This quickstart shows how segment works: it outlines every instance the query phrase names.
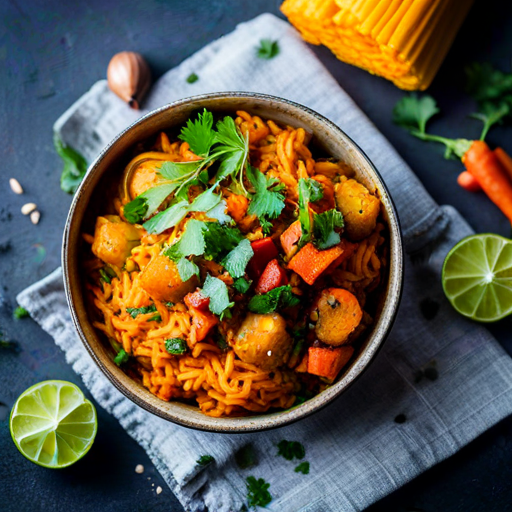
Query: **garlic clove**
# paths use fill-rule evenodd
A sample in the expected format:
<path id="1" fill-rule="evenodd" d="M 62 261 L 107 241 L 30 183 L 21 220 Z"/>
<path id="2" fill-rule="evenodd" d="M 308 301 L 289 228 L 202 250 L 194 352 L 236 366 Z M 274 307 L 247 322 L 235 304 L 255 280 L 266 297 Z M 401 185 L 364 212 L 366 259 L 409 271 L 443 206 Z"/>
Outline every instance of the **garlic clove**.
<path id="1" fill-rule="evenodd" d="M 133 108 L 138 110 L 141 102 L 148 91 L 151 84 L 151 73 L 148 65 L 144 58 L 138 53 L 125 51 L 115 54 L 112 58 L 108 66 L 107 73 L 107 79 L 109 87 L 114 93 Z"/>

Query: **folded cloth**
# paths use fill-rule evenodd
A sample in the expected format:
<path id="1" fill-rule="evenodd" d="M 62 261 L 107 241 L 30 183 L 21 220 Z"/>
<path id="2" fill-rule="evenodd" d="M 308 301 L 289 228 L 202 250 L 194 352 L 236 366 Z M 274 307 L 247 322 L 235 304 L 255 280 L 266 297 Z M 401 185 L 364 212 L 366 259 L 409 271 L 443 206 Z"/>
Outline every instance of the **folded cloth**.
<path id="1" fill-rule="evenodd" d="M 155 85 L 144 107 L 149 110 L 180 98 L 206 92 L 223 91 L 249 91 L 272 94 L 297 101 L 325 115 L 347 132 L 367 153 L 381 173 L 396 203 L 403 229 L 406 251 L 404 294 L 395 326 L 379 355 L 360 379 L 335 402 L 311 417 L 290 426 L 258 434 L 232 435 L 198 432 L 171 424 L 139 408 L 117 391 L 94 364 L 78 337 L 68 314 L 60 269 L 21 293 L 18 300 L 65 351 L 68 360 L 100 405 L 113 414 L 132 437 L 142 445 L 186 510 L 221 512 L 239 511 L 246 500 L 246 478 L 250 475 L 267 480 L 272 498 L 269 511 L 347 512 L 361 510 L 447 457 L 512 412 L 512 361 L 485 329 L 459 316 L 446 301 L 440 285 L 441 266 L 450 247 L 473 231 L 453 208 L 436 204 L 400 157 L 345 93 L 289 25 L 268 13 L 239 26 L 234 32 L 214 42 L 163 76 Z M 59 119 L 55 127 L 62 139 L 92 160 L 105 144 L 143 112 L 134 112 L 110 92 L 104 81 L 98 83 Z M 302 442 L 311 471 L 307 475 L 293 471 L 300 461 L 290 462 L 277 455 L 277 443 L 284 439 Z M 238 468 L 232 454 L 247 443 L 252 443 L 260 463 L 245 471 Z M 256 58 L 255 48 L 265 37 L 279 42 L 280 53 L 270 61 Z M 201 455 L 212 455 L 216 460 L 205 468 L 195 463 Z M 199 81 L 188 85 L 186 77 L 193 72 L 199 76 Z"/>

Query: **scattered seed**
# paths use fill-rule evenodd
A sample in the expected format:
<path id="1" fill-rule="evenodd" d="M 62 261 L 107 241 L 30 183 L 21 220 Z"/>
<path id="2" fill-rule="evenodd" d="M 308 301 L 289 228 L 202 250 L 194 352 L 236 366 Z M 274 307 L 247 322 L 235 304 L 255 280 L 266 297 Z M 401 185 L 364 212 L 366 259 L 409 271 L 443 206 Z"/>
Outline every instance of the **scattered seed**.
<path id="1" fill-rule="evenodd" d="M 17 194 L 21 194 L 23 193 L 23 189 L 18 181 L 14 178 L 10 178 L 9 183 L 11 188 L 13 192 Z"/>
<path id="2" fill-rule="evenodd" d="M 30 219 L 33 224 L 36 225 L 38 224 L 41 215 L 39 211 L 35 210 L 30 214 Z"/>
<path id="3" fill-rule="evenodd" d="M 156 489 L 156 494 L 159 495 L 163 490 L 159 485 Z"/>
<path id="4" fill-rule="evenodd" d="M 142 464 L 138 464 L 135 469 L 135 472 L 139 474 L 142 474 L 144 471 L 144 466 Z"/>
<path id="5" fill-rule="evenodd" d="M 34 203 L 27 203 L 23 205 L 21 209 L 21 212 L 23 215 L 27 215 L 34 211 L 37 207 L 38 206 Z"/>

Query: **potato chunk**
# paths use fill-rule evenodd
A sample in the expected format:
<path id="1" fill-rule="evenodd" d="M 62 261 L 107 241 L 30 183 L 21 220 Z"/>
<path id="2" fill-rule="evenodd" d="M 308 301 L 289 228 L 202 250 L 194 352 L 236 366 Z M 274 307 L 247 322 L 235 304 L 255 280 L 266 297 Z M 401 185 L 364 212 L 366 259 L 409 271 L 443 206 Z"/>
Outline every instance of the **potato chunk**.
<path id="1" fill-rule="evenodd" d="M 349 336 L 357 327 L 361 321 L 363 313 L 356 297 L 351 293 L 346 290 L 339 288 L 329 288 L 323 290 L 317 303 L 318 315 L 318 320 L 315 328 L 316 334 L 319 340 L 331 346 L 338 346 L 344 344 L 347 340 Z"/>
<path id="2" fill-rule="evenodd" d="M 372 195 L 366 187 L 353 179 L 349 179 L 338 183 L 335 187 L 335 194 L 337 206 L 344 216 L 346 232 L 350 238 L 355 241 L 361 240 L 369 236 L 375 228 L 377 219 L 380 209 L 380 201 L 376 196 Z"/>
<path id="3" fill-rule="evenodd" d="M 234 351 L 241 360 L 247 363 L 251 363 L 256 365 L 264 370 L 272 370 L 282 365 L 288 360 L 293 344 L 293 340 L 286 330 L 286 322 L 282 316 L 275 312 L 267 314 L 259 314 L 249 313 L 242 323 L 235 339 Z"/>
<path id="4" fill-rule="evenodd" d="M 106 263 L 116 266 L 120 268 L 124 265 L 126 259 L 130 254 L 132 249 L 140 244 L 141 229 L 123 221 L 118 216 L 110 215 L 98 217 L 96 222 L 94 240 L 92 247 L 92 252 L 100 259 Z"/>
<path id="5" fill-rule="evenodd" d="M 157 174 L 156 170 L 157 164 L 154 160 L 150 160 L 141 163 L 133 173 L 130 180 L 129 189 L 130 197 L 133 199 L 155 185 L 157 181 Z"/>
<path id="6" fill-rule="evenodd" d="M 181 280 L 176 264 L 165 255 L 159 254 L 151 259 L 149 263 L 144 269 L 141 274 L 140 281 L 142 287 L 153 299 L 163 301 L 178 302 L 182 300 L 184 296 L 193 291 L 198 285 L 198 279 L 195 275 L 185 282 Z"/>

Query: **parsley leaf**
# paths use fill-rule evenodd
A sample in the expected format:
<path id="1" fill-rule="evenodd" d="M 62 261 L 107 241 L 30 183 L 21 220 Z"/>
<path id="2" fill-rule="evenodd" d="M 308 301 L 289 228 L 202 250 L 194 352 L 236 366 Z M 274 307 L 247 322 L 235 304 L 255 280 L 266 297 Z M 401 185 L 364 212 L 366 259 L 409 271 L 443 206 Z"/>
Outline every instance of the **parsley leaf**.
<path id="1" fill-rule="evenodd" d="M 196 73 L 192 73 L 186 78 L 187 83 L 191 84 L 197 82 L 199 78 L 197 74 Z"/>
<path id="2" fill-rule="evenodd" d="M 187 350 L 187 346 L 186 341 L 180 338 L 165 339 L 165 348 L 168 353 L 174 355 L 180 355 L 184 354 Z"/>
<path id="3" fill-rule="evenodd" d="M 475 63 L 470 64 L 466 69 L 467 82 L 466 91 L 479 102 L 502 99 L 506 95 L 512 95 L 512 73 L 505 73 L 496 69 L 490 63 Z"/>
<path id="4" fill-rule="evenodd" d="M 257 49 L 257 57 L 264 59 L 271 59 L 279 54 L 279 46 L 277 41 L 273 41 L 269 39 L 260 39 L 260 45 Z"/>
<path id="5" fill-rule="evenodd" d="M 243 446 L 234 454 L 235 461 L 237 465 L 240 469 L 247 469 L 256 465 L 257 463 L 257 459 L 255 451 L 253 446 L 250 442 L 249 444 Z"/>
<path id="6" fill-rule="evenodd" d="M 249 289 L 252 283 L 252 280 L 248 280 L 244 277 L 240 277 L 240 278 L 234 280 L 233 287 L 240 293 L 246 293 Z"/>
<path id="7" fill-rule="evenodd" d="M 229 300 L 229 295 L 227 286 L 223 281 L 208 274 L 206 277 L 202 290 L 203 295 L 210 298 L 209 307 L 211 312 L 217 315 L 222 315 L 226 310 L 235 304 Z"/>
<path id="8" fill-rule="evenodd" d="M 203 222 L 195 219 L 191 219 L 186 223 L 185 230 L 177 242 L 167 247 L 163 254 L 174 261 L 178 261 L 183 257 L 191 256 L 192 255 L 199 256 L 203 254 L 205 250 L 205 242 L 203 232 L 206 228 L 206 224 Z"/>
<path id="9" fill-rule="evenodd" d="M 13 315 L 13 317 L 18 320 L 18 319 L 22 319 L 30 316 L 28 311 L 24 308 L 20 306 L 19 306 L 14 310 Z"/>
<path id="10" fill-rule="evenodd" d="M 119 366 L 120 366 L 128 362 L 129 358 L 129 356 L 124 349 L 120 349 L 114 359 L 114 363 Z"/>
<path id="11" fill-rule="evenodd" d="M 195 463 L 201 466 L 205 466 L 213 462 L 215 462 L 215 458 L 211 455 L 202 455 Z"/>
<path id="12" fill-rule="evenodd" d="M 256 193 L 252 196 L 248 211 L 249 216 L 253 214 L 259 217 L 267 217 L 271 219 L 277 218 L 282 211 L 285 205 L 285 195 L 282 193 L 286 188 L 284 184 L 274 177 L 267 176 L 257 169 L 249 165 L 247 172 L 247 177 L 255 189 Z"/>
<path id="13" fill-rule="evenodd" d="M 278 455 L 283 457 L 287 460 L 292 460 L 295 458 L 299 459 L 303 459 L 305 455 L 305 450 L 304 446 L 300 443 L 296 441 L 290 441 L 282 440 L 277 444 L 278 450 Z"/>
<path id="14" fill-rule="evenodd" d="M 278 287 L 264 294 L 253 296 L 249 302 L 248 309 L 252 312 L 262 314 L 270 313 L 279 309 L 296 306 L 301 303 L 299 297 L 292 293 L 291 285 L 286 285 L 284 286 Z"/>
<path id="15" fill-rule="evenodd" d="M 494 124 L 501 123 L 503 119 L 511 112 L 511 108 L 507 103 L 502 103 L 498 106 L 494 106 L 491 102 L 486 102 L 482 105 L 481 112 L 470 114 L 470 116 L 481 121 L 484 125 L 481 133 L 480 140 L 484 140 L 489 130 Z"/>
<path id="16" fill-rule="evenodd" d="M 301 463 L 293 470 L 297 473 L 301 473 L 306 475 L 309 474 L 310 467 L 310 463 L 306 461 Z"/>
<path id="17" fill-rule="evenodd" d="M 178 272 L 182 281 L 185 282 L 195 275 L 199 276 L 199 268 L 196 263 L 187 259 L 184 257 L 177 262 L 177 266 Z"/>
<path id="18" fill-rule="evenodd" d="M 249 507 L 254 507 L 259 506 L 264 507 L 272 501 L 272 497 L 269 491 L 270 484 L 268 483 L 262 478 L 257 479 L 253 476 L 249 476 L 246 480 L 247 492 L 247 498 Z"/>
<path id="19" fill-rule="evenodd" d="M 161 322 L 161 317 L 157 310 L 156 306 L 153 303 L 152 305 L 139 308 L 126 308 L 126 312 L 130 314 L 132 318 L 136 318 L 140 314 L 157 313 L 152 317 L 146 321 L 154 321 Z"/>
<path id="20" fill-rule="evenodd" d="M 314 232 L 314 242 L 318 249 L 323 250 L 338 244 L 341 240 L 340 235 L 335 230 L 344 226 L 343 214 L 335 209 L 331 209 L 320 214 L 314 216 L 314 224 L 313 228 Z"/>
<path id="21" fill-rule="evenodd" d="M 194 153 L 199 156 L 205 156 L 209 154 L 210 149 L 214 142 L 215 138 L 215 133 L 213 129 L 213 114 L 205 109 L 204 108 L 203 113 L 198 113 L 198 119 L 194 121 L 188 118 L 186 126 L 182 129 L 180 134 L 178 137 L 185 142 L 187 142 Z"/>
<path id="22" fill-rule="evenodd" d="M 60 185 L 62 190 L 68 193 L 74 193 L 85 175 L 87 170 L 87 162 L 83 156 L 71 147 L 65 145 L 58 135 L 55 132 L 54 137 L 54 146 L 56 151 L 63 161 L 64 166 L 61 175 Z"/>
<path id="23" fill-rule="evenodd" d="M 250 241 L 244 238 L 234 249 L 230 251 L 224 259 L 222 264 L 233 278 L 239 278 L 245 274 L 245 269 L 250 259 L 253 257 L 254 253 Z"/>
<path id="24" fill-rule="evenodd" d="M 421 98 L 414 94 L 402 98 L 395 106 L 393 112 L 393 121 L 406 129 L 413 135 L 422 140 L 443 143 L 446 148 L 444 158 L 450 158 L 454 155 L 460 158 L 464 155 L 471 145 L 473 141 L 465 139 L 450 139 L 443 137 L 426 133 L 426 125 L 430 118 L 439 112 L 439 110 L 434 99 L 428 95 Z"/>

